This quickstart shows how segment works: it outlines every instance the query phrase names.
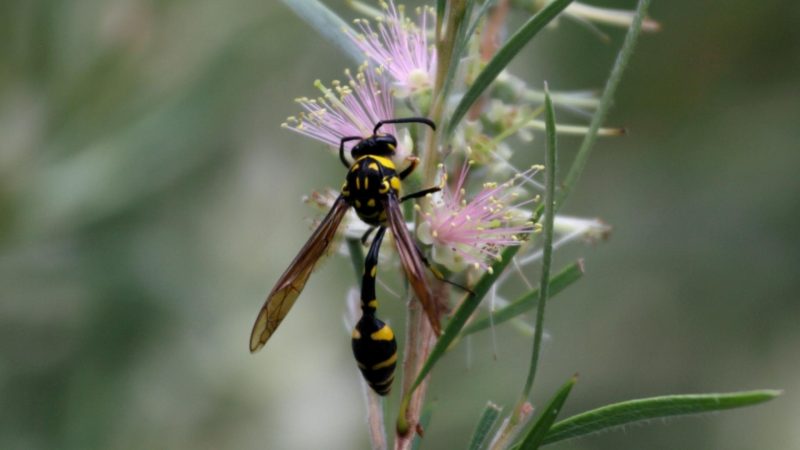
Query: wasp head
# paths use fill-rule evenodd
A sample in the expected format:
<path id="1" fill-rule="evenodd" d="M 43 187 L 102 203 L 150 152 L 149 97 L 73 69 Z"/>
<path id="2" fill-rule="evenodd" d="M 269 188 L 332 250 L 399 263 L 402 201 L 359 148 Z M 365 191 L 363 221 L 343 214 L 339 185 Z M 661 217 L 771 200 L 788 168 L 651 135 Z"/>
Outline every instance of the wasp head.
<path id="1" fill-rule="evenodd" d="M 377 156 L 390 157 L 394 155 L 397 145 L 397 140 L 392 134 L 376 134 L 360 141 L 351 149 L 351 156 L 355 159 L 367 155 L 373 155 Z"/>

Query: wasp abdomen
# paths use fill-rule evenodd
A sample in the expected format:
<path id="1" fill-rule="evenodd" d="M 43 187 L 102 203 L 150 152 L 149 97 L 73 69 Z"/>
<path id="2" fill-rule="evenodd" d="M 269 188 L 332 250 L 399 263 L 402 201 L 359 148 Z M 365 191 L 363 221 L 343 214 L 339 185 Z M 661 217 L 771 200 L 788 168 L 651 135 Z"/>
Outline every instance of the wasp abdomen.
<path id="1" fill-rule="evenodd" d="M 352 340 L 352 349 L 359 368 L 363 376 L 371 388 L 380 395 L 387 395 L 390 391 L 397 359 L 397 344 L 393 332 L 389 326 L 372 314 L 366 312 L 361 318 L 353 331 Z"/>

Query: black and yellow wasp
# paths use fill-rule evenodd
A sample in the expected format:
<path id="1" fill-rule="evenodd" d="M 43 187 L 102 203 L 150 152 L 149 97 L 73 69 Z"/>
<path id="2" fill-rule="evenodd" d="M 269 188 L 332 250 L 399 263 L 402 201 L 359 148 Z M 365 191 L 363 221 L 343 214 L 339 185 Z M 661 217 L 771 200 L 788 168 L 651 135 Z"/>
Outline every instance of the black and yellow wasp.
<path id="1" fill-rule="evenodd" d="M 392 374 L 381 369 L 394 368 L 396 346 L 392 331 L 375 317 L 375 279 L 378 251 L 387 227 L 391 229 L 400 259 L 410 285 L 421 303 L 432 326 L 437 335 L 441 333 L 439 319 L 443 308 L 434 301 L 424 274 L 428 264 L 408 230 L 400 206 L 401 202 L 438 191 L 439 186 L 402 196 L 400 182 L 412 172 L 418 163 L 418 159 L 411 159 L 408 167 L 398 173 L 392 158 L 398 143 L 393 135 L 378 132 L 385 124 L 420 123 L 435 129 L 435 124 L 426 118 L 412 117 L 379 121 L 374 127 L 372 137 L 350 136 L 341 138 L 338 157 L 349 171 L 339 195 L 328 213 L 270 292 L 255 322 L 250 339 L 250 351 L 255 352 L 262 348 L 275 331 L 303 289 L 318 259 L 324 255 L 349 207 L 354 207 L 359 218 L 372 227 L 365 237 L 376 227 L 377 232 L 365 262 L 365 271 L 362 282 L 362 309 L 364 314 L 353 332 L 353 349 L 365 378 L 378 393 L 387 394 Z M 358 141 L 350 151 L 353 162 L 349 163 L 345 155 L 345 142 Z"/>

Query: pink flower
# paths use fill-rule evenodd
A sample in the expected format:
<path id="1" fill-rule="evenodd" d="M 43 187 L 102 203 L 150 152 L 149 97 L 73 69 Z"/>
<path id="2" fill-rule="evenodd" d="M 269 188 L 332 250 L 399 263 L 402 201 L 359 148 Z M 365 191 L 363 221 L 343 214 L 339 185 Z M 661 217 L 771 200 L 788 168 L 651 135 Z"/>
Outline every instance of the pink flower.
<path id="1" fill-rule="evenodd" d="M 406 18 L 404 5 L 396 7 L 391 0 L 387 2 L 380 2 L 385 14 L 377 19 L 377 31 L 367 20 L 361 19 L 355 21 L 362 33 L 351 35 L 357 46 L 364 51 L 367 57 L 385 69 L 394 81 L 397 89 L 395 93 L 399 98 L 425 91 L 431 88 L 435 76 L 436 62 L 435 46 L 428 44 L 428 18 L 434 13 L 430 7 L 418 8 L 419 25 Z"/>
<path id="2" fill-rule="evenodd" d="M 465 184 L 469 170 L 465 163 L 454 185 L 445 187 L 439 199 L 433 198 L 431 210 L 423 213 L 423 220 L 418 233 L 421 240 L 434 246 L 434 260 L 453 270 L 462 270 L 467 266 L 490 270 L 491 263 L 499 258 L 503 247 L 521 244 L 519 236 L 533 232 L 534 227 L 530 220 L 530 211 L 521 210 L 521 207 L 534 201 L 533 198 L 518 202 L 517 180 L 528 179 L 542 167 L 534 167 L 517 175 L 503 184 L 489 183 L 484 184 L 483 188 L 469 203 L 465 198 L 466 193 Z"/>
<path id="3" fill-rule="evenodd" d="M 370 69 L 366 64 L 361 66 L 354 77 L 349 70 L 345 71 L 348 78 L 348 83 L 333 81 L 331 89 L 318 80 L 314 84 L 323 95 L 315 99 L 304 97 L 295 100 L 305 109 L 298 117 L 291 116 L 282 125 L 283 127 L 325 143 L 337 149 L 343 137 L 352 136 L 368 137 L 372 135 L 374 125 L 379 121 L 394 117 L 394 102 L 385 80 L 379 70 Z M 381 127 L 381 132 L 397 135 L 394 125 L 389 124 Z M 403 143 L 401 139 L 398 155 L 403 155 Z M 345 144 L 348 149 L 355 145 L 356 140 Z"/>

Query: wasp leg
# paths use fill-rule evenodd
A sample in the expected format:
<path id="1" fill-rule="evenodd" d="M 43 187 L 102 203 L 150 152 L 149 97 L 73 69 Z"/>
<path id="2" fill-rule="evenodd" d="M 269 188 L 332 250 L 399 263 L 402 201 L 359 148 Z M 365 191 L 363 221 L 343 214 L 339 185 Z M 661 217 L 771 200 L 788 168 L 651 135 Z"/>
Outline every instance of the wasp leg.
<path id="1" fill-rule="evenodd" d="M 401 172 L 398 175 L 401 181 L 402 180 L 403 180 L 415 170 L 419 163 L 419 158 L 412 156 L 408 158 L 410 162 L 409 166 Z"/>
<path id="2" fill-rule="evenodd" d="M 377 122 L 372 133 L 376 135 L 378 131 L 384 124 L 416 123 L 424 124 L 432 128 L 430 129 L 436 130 L 436 127 L 433 121 L 423 117 L 408 117 L 410 118 L 390 119 L 384 120 Z"/>
<path id="3" fill-rule="evenodd" d="M 462 290 L 470 294 L 470 295 L 474 295 L 473 291 L 465 286 L 452 281 L 446 278 L 439 270 L 432 266 L 428 259 L 425 256 L 419 246 L 415 244 L 415 248 L 422 262 L 434 276 L 434 277 L 443 282 L 449 284 Z"/>
<path id="4" fill-rule="evenodd" d="M 344 143 L 355 140 L 360 140 L 364 138 L 357 136 L 349 136 L 347 137 L 343 137 L 340 142 L 339 151 L 339 156 L 344 166 L 348 169 L 352 166 L 347 161 L 344 154 Z"/>
<path id="5" fill-rule="evenodd" d="M 406 195 L 400 198 L 399 202 L 403 202 L 411 199 L 423 197 L 427 195 L 433 193 L 441 191 L 441 187 L 431 187 L 433 188 L 424 189 L 420 191 Z"/>
<path id="6" fill-rule="evenodd" d="M 362 236 L 360 239 L 362 245 L 366 246 L 369 238 L 371 234 L 375 231 L 377 227 L 371 227 L 366 230 L 366 231 Z"/>

